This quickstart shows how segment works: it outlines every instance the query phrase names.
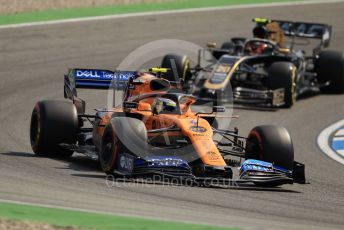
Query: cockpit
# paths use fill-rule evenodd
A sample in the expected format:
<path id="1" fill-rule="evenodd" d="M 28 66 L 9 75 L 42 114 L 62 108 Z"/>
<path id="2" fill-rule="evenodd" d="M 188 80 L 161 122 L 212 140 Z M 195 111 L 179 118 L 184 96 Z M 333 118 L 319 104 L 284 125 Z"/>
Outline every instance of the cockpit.
<path id="1" fill-rule="evenodd" d="M 178 94 L 166 94 L 156 97 L 152 105 L 152 110 L 153 114 L 175 114 L 179 115 L 184 114 L 189 111 L 190 107 L 190 105 L 194 103 L 196 100 L 196 98 L 190 95 Z"/>

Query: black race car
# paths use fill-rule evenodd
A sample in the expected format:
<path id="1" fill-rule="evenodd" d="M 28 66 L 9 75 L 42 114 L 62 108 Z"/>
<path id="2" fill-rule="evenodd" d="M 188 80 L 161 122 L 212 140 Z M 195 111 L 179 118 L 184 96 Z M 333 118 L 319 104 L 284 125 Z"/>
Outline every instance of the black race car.
<path id="1" fill-rule="evenodd" d="M 189 72 L 185 74 L 184 68 L 189 62 L 183 57 L 174 56 L 177 67 L 182 67 L 178 71 L 184 79 L 184 88 L 200 98 L 221 101 L 232 100 L 237 103 L 263 106 L 282 107 L 291 107 L 300 95 L 310 92 L 319 92 L 324 88 L 335 93 L 344 93 L 344 56 L 342 52 L 323 49 L 329 46 L 332 26 L 324 24 L 284 21 L 254 18 L 256 25 L 253 30 L 254 38 L 233 38 L 229 41 L 222 44 L 221 48 L 216 48 L 216 44 L 208 43 L 207 48 L 199 52 L 198 62 L 194 68 L 189 68 Z M 309 45 L 312 39 L 321 41 L 314 49 L 310 55 L 303 50 L 294 48 L 302 42 Z M 202 66 L 201 61 L 205 59 L 207 50 L 215 57 L 216 62 Z M 171 59 L 172 55 L 166 55 L 163 61 L 163 65 L 168 68 L 169 66 L 164 64 L 164 60 Z"/>

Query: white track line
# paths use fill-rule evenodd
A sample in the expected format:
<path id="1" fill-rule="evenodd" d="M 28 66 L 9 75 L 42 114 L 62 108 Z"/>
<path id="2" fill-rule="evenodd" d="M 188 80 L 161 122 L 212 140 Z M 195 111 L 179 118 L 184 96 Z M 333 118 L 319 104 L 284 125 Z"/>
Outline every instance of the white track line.
<path id="1" fill-rule="evenodd" d="M 344 136 L 344 129 L 341 129 L 337 131 L 335 135 L 336 136 Z"/>
<path id="2" fill-rule="evenodd" d="M 337 150 L 338 154 L 342 156 L 343 158 L 344 156 L 344 150 Z"/>
<path id="3" fill-rule="evenodd" d="M 200 12 L 211 11 L 234 10 L 238 9 L 257 8 L 269 7 L 284 6 L 299 5 L 320 4 L 337 3 L 344 2 L 344 0 L 329 0 L 325 1 L 321 0 L 303 0 L 305 1 L 293 2 L 269 3 L 256 4 L 236 5 L 222 6 L 216 7 L 194 8 L 188 9 L 159 11 L 149 12 L 135 13 L 121 14 L 101 16 L 87 17 L 78 18 L 72 19 L 67 19 L 47 21 L 40 22 L 24 23 L 6 25 L 0 26 L 0 29 L 16 28 L 36 26 L 57 24 L 90 21 L 103 20 L 134 17 L 145 16 L 161 15 L 183 13 L 187 13 Z"/>
<path id="4" fill-rule="evenodd" d="M 331 125 L 323 130 L 319 135 L 317 139 L 317 142 L 320 149 L 328 156 L 334 160 L 344 165 L 344 159 L 339 155 L 342 155 L 338 153 L 331 148 L 331 144 L 332 140 L 330 140 L 332 134 L 337 130 L 344 126 L 344 119 L 343 119 Z"/>

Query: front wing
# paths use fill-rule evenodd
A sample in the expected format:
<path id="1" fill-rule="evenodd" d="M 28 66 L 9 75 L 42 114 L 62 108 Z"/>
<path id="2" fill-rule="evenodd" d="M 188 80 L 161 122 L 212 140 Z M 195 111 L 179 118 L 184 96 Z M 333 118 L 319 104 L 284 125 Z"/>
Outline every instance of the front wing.
<path id="1" fill-rule="evenodd" d="M 285 103 L 284 99 L 285 95 L 285 92 L 283 88 L 281 88 L 274 90 L 259 90 L 241 87 L 237 87 L 233 89 L 233 96 L 234 102 L 235 102 L 239 104 L 260 105 L 265 105 L 275 107 L 279 107 L 284 105 Z"/>
<path id="2" fill-rule="evenodd" d="M 200 185 L 201 186 L 207 185 L 212 186 L 238 186 L 253 183 L 257 185 L 277 185 L 297 183 L 304 183 L 304 166 L 298 163 L 296 173 L 263 161 L 255 160 L 247 160 L 240 167 L 238 179 L 233 179 L 231 169 L 225 174 L 220 174 L 216 173 L 209 177 L 210 174 L 198 175 L 196 176 L 193 172 L 193 167 L 187 162 L 178 157 L 172 156 L 159 156 L 149 157 L 145 159 L 139 158 L 126 153 L 120 153 L 117 168 L 114 172 L 127 178 L 152 178 L 160 182 L 164 182 L 177 181 L 184 184 L 191 184 L 194 186 Z M 219 170 L 215 167 L 206 165 L 202 165 L 208 172 L 212 171 L 213 172 Z"/>

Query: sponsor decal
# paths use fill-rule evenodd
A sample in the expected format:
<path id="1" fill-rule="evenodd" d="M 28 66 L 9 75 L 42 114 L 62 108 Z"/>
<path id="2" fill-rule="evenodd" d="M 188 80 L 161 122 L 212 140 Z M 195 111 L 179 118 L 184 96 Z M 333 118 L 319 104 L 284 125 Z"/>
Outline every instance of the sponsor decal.
<path id="1" fill-rule="evenodd" d="M 89 78 L 94 79 L 107 79 L 112 80 L 113 78 L 113 73 L 109 71 L 97 70 L 76 70 L 76 77 L 81 78 L 85 78 L 85 79 Z"/>
<path id="2" fill-rule="evenodd" d="M 209 160 L 218 160 L 219 158 L 219 156 L 216 152 L 212 151 L 208 151 L 207 153 Z"/>
<path id="3" fill-rule="evenodd" d="M 251 159 L 247 160 L 241 165 L 240 170 L 242 172 L 247 171 L 251 171 L 268 172 L 273 172 L 274 170 L 274 168 L 272 164 L 271 163 L 257 160 L 256 160 Z"/>
<path id="4" fill-rule="evenodd" d="M 207 129 L 201 126 L 191 126 L 190 129 L 193 133 L 194 132 L 202 133 L 207 131 Z"/>
<path id="5" fill-rule="evenodd" d="M 136 72 L 130 71 L 118 71 L 120 72 L 115 72 L 113 76 L 113 77 L 115 80 L 126 81 L 130 79 L 128 78 L 135 78 L 136 76 Z"/>
<path id="6" fill-rule="evenodd" d="M 194 125 L 197 125 L 197 120 L 191 120 L 190 123 Z"/>
<path id="7" fill-rule="evenodd" d="M 185 164 L 185 163 L 182 159 L 172 158 L 163 158 L 165 159 L 157 158 L 152 158 L 148 160 L 150 166 L 181 166 Z"/>
<path id="8" fill-rule="evenodd" d="M 193 136 L 198 137 L 208 136 L 206 134 L 200 133 L 194 133 Z"/>
<path id="9" fill-rule="evenodd" d="M 125 81 L 129 80 L 130 77 L 135 78 L 136 74 L 136 72 L 130 71 L 120 71 L 114 72 L 106 70 L 89 70 L 77 69 L 76 68 L 75 73 L 76 78 L 83 79 L 88 79 L 107 80 L 114 80 Z"/>
<path id="10" fill-rule="evenodd" d="M 231 70 L 231 66 L 226 64 L 222 64 L 218 66 L 215 72 L 218 73 L 227 73 Z"/>
<path id="11" fill-rule="evenodd" d="M 132 156 L 128 154 L 124 153 L 119 155 L 118 168 L 119 170 L 127 172 L 132 172 L 133 170 L 134 160 L 133 156 Z"/>
<path id="12" fill-rule="evenodd" d="M 138 107 L 138 103 L 134 102 L 123 102 L 123 107 L 126 109 L 136 109 Z"/>

